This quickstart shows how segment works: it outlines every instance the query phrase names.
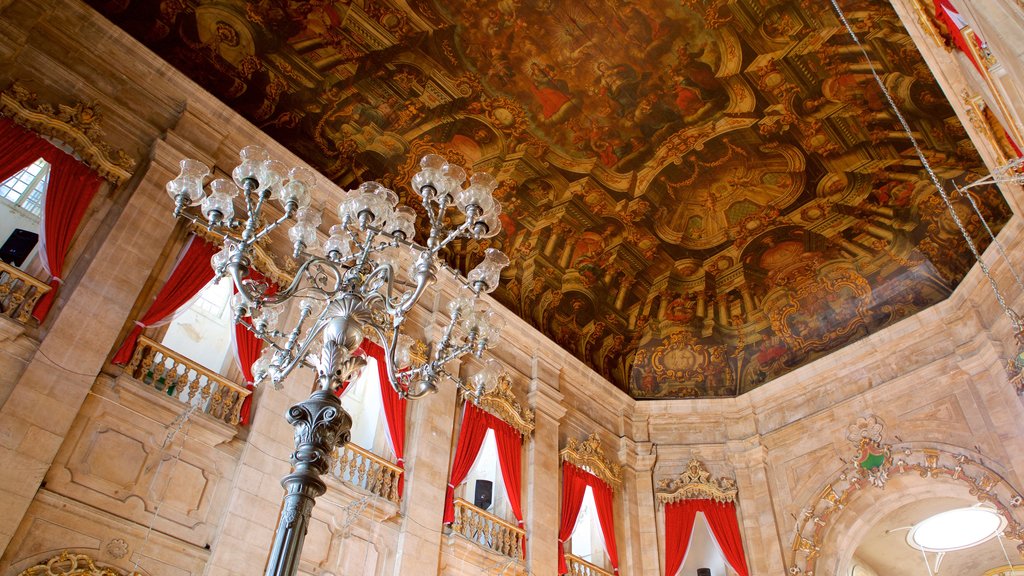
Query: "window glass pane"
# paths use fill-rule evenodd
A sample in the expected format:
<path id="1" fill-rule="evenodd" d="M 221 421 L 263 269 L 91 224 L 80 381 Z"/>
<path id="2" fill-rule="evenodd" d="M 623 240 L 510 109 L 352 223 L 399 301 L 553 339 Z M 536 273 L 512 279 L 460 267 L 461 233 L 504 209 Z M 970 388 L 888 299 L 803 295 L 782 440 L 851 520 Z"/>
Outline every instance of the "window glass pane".
<path id="1" fill-rule="evenodd" d="M 375 359 L 367 357 L 367 364 L 360 374 L 349 385 L 341 398 L 342 405 L 352 418 L 351 441 L 361 447 L 379 455 L 390 454 L 390 449 L 386 447 L 387 441 L 384 435 L 383 403 L 381 395 L 377 364 Z"/>
<path id="2" fill-rule="evenodd" d="M 588 486 L 585 491 L 582 505 L 570 541 L 572 554 L 598 566 L 605 566 L 603 538 L 597 513 L 592 489 Z"/>
<path id="3" fill-rule="evenodd" d="M 461 496 L 469 502 L 476 504 L 477 488 L 477 481 L 484 481 L 490 483 L 489 487 L 491 492 L 490 505 L 481 508 L 505 520 L 513 521 L 514 517 L 509 506 L 500 467 L 496 441 L 493 430 L 488 429 L 479 453 L 471 468 L 461 489 Z M 480 488 L 482 492 L 487 490 L 488 485 L 482 484 Z"/>
<path id="4" fill-rule="evenodd" d="M 42 198 L 48 181 L 49 169 L 49 164 L 40 158 L 30 166 L 20 171 L 0 184 L 0 196 L 13 203 L 21 205 L 25 209 L 38 215 L 41 213 Z"/>
<path id="5" fill-rule="evenodd" d="M 202 289 L 189 307 L 178 315 L 169 325 L 162 344 L 214 372 L 222 373 L 226 366 L 230 365 L 229 356 L 232 350 L 231 346 L 233 325 L 227 305 L 232 293 L 232 282 L 224 281 L 218 284 L 212 282 Z"/>

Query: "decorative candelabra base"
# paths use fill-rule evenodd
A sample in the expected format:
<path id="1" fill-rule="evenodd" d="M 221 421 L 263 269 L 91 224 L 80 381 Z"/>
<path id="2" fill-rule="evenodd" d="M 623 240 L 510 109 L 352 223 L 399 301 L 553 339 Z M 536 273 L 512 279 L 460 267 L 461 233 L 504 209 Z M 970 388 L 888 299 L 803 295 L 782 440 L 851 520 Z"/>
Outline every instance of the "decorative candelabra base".
<path id="1" fill-rule="evenodd" d="M 286 490 L 281 517 L 267 566 L 266 576 L 294 576 L 297 572 L 302 549 L 315 499 L 325 493 L 327 487 L 320 477 L 328 471 L 331 453 L 349 441 L 352 420 L 342 407 L 340 400 L 331 392 L 326 390 L 317 390 L 306 400 L 291 407 L 286 416 L 288 421 L 295 429 L 295 449 L 291 457 L 293 471 L 282 479 L 281 483 Z"/>

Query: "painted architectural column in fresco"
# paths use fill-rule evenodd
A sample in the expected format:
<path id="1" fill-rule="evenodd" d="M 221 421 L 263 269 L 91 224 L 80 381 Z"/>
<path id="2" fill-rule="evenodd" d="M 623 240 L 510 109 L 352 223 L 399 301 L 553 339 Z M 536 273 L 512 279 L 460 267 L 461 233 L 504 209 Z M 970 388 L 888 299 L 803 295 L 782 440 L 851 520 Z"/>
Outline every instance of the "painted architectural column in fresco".
<path id="1" fill-rule="evenodd" d="M 544 360 L 535 357 L 533 361 L 533 374 L 529 388 L 528 403 L 535 411 L 535 426 L 525 461 L 525 520 L 528 542 L 528 565 L 534 574 L 553 573 L 558 561 L 557 546 L 561 496 L 559 483 L 560 467 L 559 423 L 567 410 L 562 404 L 563 395 L 558 391 L 560 373 L 556 367 Z"/>

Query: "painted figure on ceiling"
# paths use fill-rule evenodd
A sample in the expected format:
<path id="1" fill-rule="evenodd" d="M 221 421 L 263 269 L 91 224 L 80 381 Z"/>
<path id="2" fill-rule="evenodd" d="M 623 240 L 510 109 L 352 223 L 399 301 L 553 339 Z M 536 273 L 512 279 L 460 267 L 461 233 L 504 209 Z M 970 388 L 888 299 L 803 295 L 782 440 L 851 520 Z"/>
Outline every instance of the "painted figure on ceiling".
<path id="1" fill-rule="evenodd" d="M 531 91 L 541 105 L 544 120 L 550 119 L 572 102 L 572 97 L 569 92 L 567 81 L 556 77 L 554 67 L 549 64 L 542 65 L 534 61 L 530 63 L 528 74 L 532 83 Z"/>

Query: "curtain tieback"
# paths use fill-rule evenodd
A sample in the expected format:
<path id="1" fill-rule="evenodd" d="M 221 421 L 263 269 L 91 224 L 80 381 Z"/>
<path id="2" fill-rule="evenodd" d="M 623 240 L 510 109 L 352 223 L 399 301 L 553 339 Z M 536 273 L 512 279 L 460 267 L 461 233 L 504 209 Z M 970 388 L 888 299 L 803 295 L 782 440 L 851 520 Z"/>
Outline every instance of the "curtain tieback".
<path id="1" fill-rule="evenodd" d="M 455 487 L 456 486 L 450 483 L 446 486 L 449 488 L 454 490 Z"/>
<path id="2" fill-rule="evenodd" d="M 65 281 L 61 278 L 57 276 L 52 276 L 51 281 L 52 282 L 56 282 L 59 284 L 63 284 L 64 282 Z"/>
<path id="3" fill-rule="evenodd" d="M 148 327 L 147 325 L 139 321 L 135 321 L 134 324 L 139 327 L 144 329 Z"/>
<path id="4" fill-rule="evenodd" d="M 398 457 L 396 463 L 402 465 L 400 464 L 404 464 L 404 460 L 402 457 Z"/>

